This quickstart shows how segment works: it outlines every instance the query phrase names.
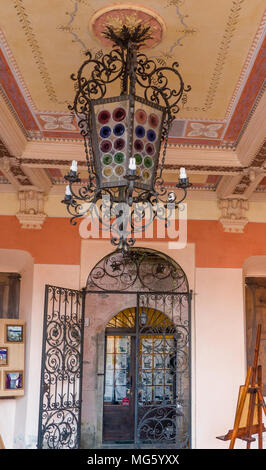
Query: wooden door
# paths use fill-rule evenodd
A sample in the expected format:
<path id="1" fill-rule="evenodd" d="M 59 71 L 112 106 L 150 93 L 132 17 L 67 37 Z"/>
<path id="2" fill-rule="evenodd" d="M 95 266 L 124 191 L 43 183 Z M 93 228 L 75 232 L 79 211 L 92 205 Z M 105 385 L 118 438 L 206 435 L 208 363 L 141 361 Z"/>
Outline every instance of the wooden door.
<path id="1" fill-rule="evenodd" d="M 106 342 L 105 367 L 105 385 L 103 415 L 103 441 L 117 441 L 121 442 L 134 440 L 134 416 L 135 376 L 135 337 L 130 335 L 106 335 Z"/>

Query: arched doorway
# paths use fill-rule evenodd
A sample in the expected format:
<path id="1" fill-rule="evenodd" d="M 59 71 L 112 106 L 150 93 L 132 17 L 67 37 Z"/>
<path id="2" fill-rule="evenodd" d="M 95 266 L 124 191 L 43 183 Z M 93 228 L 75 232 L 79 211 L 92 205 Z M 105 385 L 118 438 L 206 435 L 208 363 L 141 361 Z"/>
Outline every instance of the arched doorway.
<path id="1" fill-rule="evenodd" d="M 186 447 L 189 441 L 188 433 L 187 404 L 188 397 L 184 391 L 185 375 L 181 376 L 188 368 L 188 357 L 182 359 L 182 372 L 180 366 L 180 351 L 185 349 L 188 340 L 187 329 L 183 326 L 183 331 L 170 320 L 165 314 L 153 308 L 142 307 L 138 315 L 137 308 L 125 309 L 117 314 L 108 322 L 105 332 L 105 371 L 103 421 L 103 442 L 131 442 L 135 441 L 150 444 L 154 442 L 164 444 L 171 444 Z M 139 317 L 139 327 L 137 321 Z"/>
<path id="2" fill-rule="evenodd" d="M 118 250 L 105 257 L 90 271 L 85 289 L 79 291 L 53 286 L 46 286 L 44 319 L 38 448 L 79 448 L 82 435 L 81 422 L 87 420 L 91 441 L 84 435 L 82 447 L 100 447 L 106 443 L 132 442 L 135 447 L 161 447 L 186 448 L 191 446 L 190 417 L 191 402 L 190 379 L 190 309 L 191 296 L 186 275 L 180 266 L 166 255 L 157 251 L 143 248 L 131 248 L 128 254 L 124 255 Z M 127 435 L 118 431 L 125 416 Z M 84 336 L 84 312 L 89 322 Z M 111 427 L 116 431 L 110 434 Z"/>
<path id="3" fill-rule="evenodd" d="M 187 278 L 181 267 L 165 254 L 156 251 L 139 248 L 130 250 L 129 256 L 124 256 L 119 252 L 112 253 L 101 260 L 91 272 L 88 278 L 86 290 L 86 312 L 95 319 L 95 331 L 101 331 L 102 345 L 95 355 L 98 359 L 102 356 L 101 367 L 95 373 L 97 377 L 97 391 L 102 390 L 97 396 L 97 423 L 98 430 L 97 445 L 131 443 L 138 447 L 156 446 L 180 448 L 190 447 L 190 295 Z"/>

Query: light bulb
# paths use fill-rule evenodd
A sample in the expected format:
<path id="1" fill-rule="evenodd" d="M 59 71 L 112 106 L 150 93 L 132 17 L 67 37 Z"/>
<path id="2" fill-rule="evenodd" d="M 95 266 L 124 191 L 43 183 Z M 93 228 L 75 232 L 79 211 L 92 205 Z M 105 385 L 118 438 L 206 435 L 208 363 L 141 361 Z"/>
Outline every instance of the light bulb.
<path id="1" fill-rule="evenodd" d="M 73 172 L 77 172 L 77 161 L 73 160 L 72 163 L 71 167 L 70 168 L 71 171 Z"/>
<path id="2" fill-rule="evenodd" d="M 129 160 L 129 169 L 132 170 L 136 170 L 136 161 L 135 157 L 131 157 Z"/>

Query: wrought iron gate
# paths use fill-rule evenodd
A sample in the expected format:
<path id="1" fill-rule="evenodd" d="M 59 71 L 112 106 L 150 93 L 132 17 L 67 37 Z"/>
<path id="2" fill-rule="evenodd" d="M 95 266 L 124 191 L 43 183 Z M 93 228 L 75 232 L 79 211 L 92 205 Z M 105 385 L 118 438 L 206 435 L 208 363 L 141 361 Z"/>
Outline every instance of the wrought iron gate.
<path id="1" fill-rule="evenodd" d="M 124 297 L 124 305 L 126 309 L 129 298 L 131 305 L 135 304 L 134 313 L 127 319 L 124 313 L 121 323 L 126 327 L 126 331 L 136 338 L 134 417 L 134 441 L 136 446 L 187 448 L 191 446 L 191 401 L 190 330 L 191 294 L 185 274 L 179 265 L 165 255 L 156 251 L 141 249 L 132 249 L 128 256 L 123 256 L 119 251 L 107 256 L 97 264 L 90 274 L 87 282 L 86 296 L 99 296 L 99 303 L 102 309 L 113 303 L 112 296 L 117 295 Z M 119 323 L 116 316 L 108 323 L 107 328 L 115 330 Z M 87 302 L 96 305 L 97 301 Z M 153 367 L 150 367 L 148 361 L 152 362 Z M 117 327 L 117 335 L 121 333 Z"/>
<path id="2" fill-rule="evenodd" d="M 175 448 L 190 448 L 190 356 L 190 297 L 189 293 L 157 292 L 137 294 L 136 325 L 136 367 L 137 371 L 135 409 L 135 441 L 137 445 L 148 444 L 165 447 L 169 446 Z"/>
<path id="3" fill-rule="evenodd" d="M 119 250 L 105 257 L 94 267 L 88 278 L 86 289 L 80 291 L 47 285 L 45 291 L 45 301 L 41 381 L 38 448 L 71 449 L 80 447 L 83 342 L 85 296 L 96 295 L 102 310 L 110 301 L 110 296 L 119 295 L 125 299 L 125 308 L 128 296 L 135 299 L 133 334 L 136 338 L 134 440 L 136 446 L 186 448 L 190 447 L 191 438 L 190 423 L 191 398 L 190 381 L 190 328 L 191 294 L 185 274 L 181 267 L 170 258 L 159 252 L 142 248 L 136 249 L 132 248 L 128 255 L 123 255 Z M 149 359 L 153 361 L 154 368 L 145 365 Z"/>
<path id="4" fill-rule="evenodd" d="M 81 291 L 46 285 L 45 290 L 45 298 L 41 381 L 39 422 L 38 441 L 38 448 L 62 449 L 67 448 L 79 448 L 80 443 L 81 401 L 82 362 L 83 344 L 84 293 Z"/>

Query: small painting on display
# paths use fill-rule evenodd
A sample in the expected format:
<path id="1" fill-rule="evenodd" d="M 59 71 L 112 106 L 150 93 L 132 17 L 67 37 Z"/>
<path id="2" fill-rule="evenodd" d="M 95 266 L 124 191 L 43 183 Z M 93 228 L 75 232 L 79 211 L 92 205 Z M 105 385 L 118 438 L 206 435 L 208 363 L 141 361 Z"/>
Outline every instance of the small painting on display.
<path id="1" fill-rule="evenodd" d="M 10 325 L 6 325 L 6 342 L 20 343 L 23 342 L 23 325 L 12 325 L 8 324 Z"/>
<path id="2" fill-rule="evenodd" d="M 23 371 L 4 371 L 5 375 L 4 381 L 5 389 L 8 390 L 12 390 L 23 389 Z"/>
<path id="3" fill-rule="evenodd" d="M 8 349 L 5 347 L 0 347 L 0 366 L 8 365 Z"/>

